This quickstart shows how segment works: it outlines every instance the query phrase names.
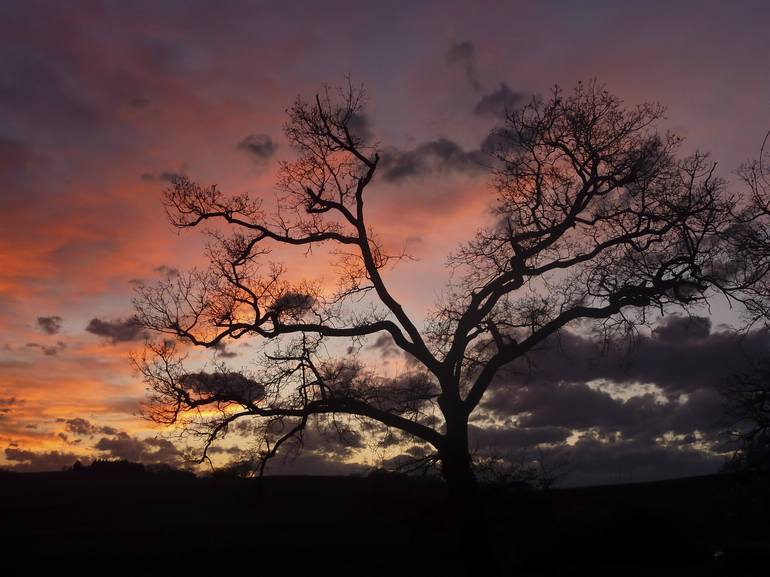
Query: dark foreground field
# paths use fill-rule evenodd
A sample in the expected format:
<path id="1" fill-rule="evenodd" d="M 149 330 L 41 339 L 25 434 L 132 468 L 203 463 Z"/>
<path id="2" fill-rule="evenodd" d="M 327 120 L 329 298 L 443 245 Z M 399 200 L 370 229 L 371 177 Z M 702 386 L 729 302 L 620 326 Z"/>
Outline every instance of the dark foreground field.
<path id="1" fill-rule="evenodd" d="M 266 477 L 260 497 L 256 481 L 232 479 L 199 479 L 170 475 L 81 471 L 32 474 L 0 474 L 0 572 L 5 575 L 113 575 L 158 576 L 203 574 L 232 575 L 437 575 L 458 573 L 458 563 L 442 484 L 436 482 L 384 476 L 366 478 Z M 646 484 L 559 490 L 546 492 L 486 490 L 485 501 L 493 536 L 488 549 L 505 575 L 766 575 L 770 569 L 770 522 L 767 477 L 715 476 Z"/>

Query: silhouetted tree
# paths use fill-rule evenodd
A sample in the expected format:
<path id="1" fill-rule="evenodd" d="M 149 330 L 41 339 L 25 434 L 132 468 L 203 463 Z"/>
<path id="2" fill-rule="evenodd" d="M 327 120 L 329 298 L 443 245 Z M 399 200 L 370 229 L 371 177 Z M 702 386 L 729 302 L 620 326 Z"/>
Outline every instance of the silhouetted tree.
<path id="1" fill-rule="evenodd" d="M 766 354 L 749 359 L 745 368 L 732 375 L 722 386 L 720 391 L 724 400 L 725 412 L 729 435 L 737 442 L 737 448 L 724 468 L 732 471 L 765 470 L 770 469 L 770 355 Z M 770 183 L 767 173 L 767 144 L 770 132 L 765 135 L 758 158 L 741 166 L 738 174 L 749 189 L 749 205 L 739 216 L 739 222 L 735 227 L 739 245 L 746 253 L 743 258 L 762 258 L 770 244 Z M 763 321 L 766 326 L 770 315 L 769 299 L 770 285 L 768 277 L 760 277 L 746 293 L 750 296 L 745 301 L 751 321 Z"/>
<path id="2" fill-rule="evenodd" d="M 560 479 L 566 475 L 569 464 L 569 456 L 563 452 L 548 455 L 539 446 L 532 456 L 528 449 L 522 449 L 516 454 L 505 454 L 489 450 L 476 453 L 473 457 L 473 465 L 477 478 L 492 485 L 505 488 L 527 488 L 543 490 L 549 489 Z"/>
<path id="3" fill-rule="evenodd" d="M 731 240 L 736 248 L 736 263 L 733 268 L 753 268 L 746 263 L 756 259 L 764 264 L 768 257 L 770 244 L 770 183 L 767 170 L 769 152 L 767 148 L 770 131 L 768 131 L 761 145 L 758 158 L 741 166 L 737 173 L 748 189 L 748 206 L 738 213 L 736 221 L 731 231 Z M 746 307 L 750 321 L 760 321 L 766 324 L 770 318 L 770 277 L 759 274 L 744 291 L 745 297 L 742 301 Z M 752 267 L 759 270 L 763 265 Z"/>
<path id="4" fill-rule="evenodd" d="M 735 374 L 720 389 L 725 402 L 725 412 L 729 427 L 728 432 L 739 445 L 725 468 L 732 471 L 770 470 L 770 356 L 753 360 L 747 369 Z"/>
<path id="5" fill-rule="evenodd" d="M 729 195 L 706 154 L 677 157 L 681 139 L 655 130 L 664 109 L 651 103 L 630 108 L 593 81 L 565 94 L 556 87 L 548 98 L 537 98 L 507 116 L 505 127 L 494 134 L 499 146 L 491 165 L 494 220 L 450 256 L 454 282 L 424 323 L 409 314 L 392 291 L 382 271 L 404 255 L 390 253 L 367 221 L 367 190 L 377 176 L 380 155 L 358 130 L 364 103 L 362 90 L 325 91 L 309 102 L 298 98 L 289 110 L 285 132 L 298 157 L 282 164 L 279 186 L 283 194 L 272 211 L 247 194 L 231 195 L 178 176 L 164 196 L 169 219 L 178 228 L 194 228 L 210 222 L 224 224 L 210 230 L 210 268 L 176 276 L 140 289 L 136 311 L 143 325 L 173 339 L 150 345 L 139 364 L 151 391 L 150 416 L 161 423 L 183 422 L 187 430 L 205 436 L 203 452 L 239 418 L 256 418 L 252 431 L 260 438 L 263 463 L 288 442 L 300 439 L 311 418 L 325 416 L 347 432 L 358 419 L 396 429 L 436 454 L 469 549 L 480 548 L 477 489 L 468 442 L 468 422 L 501 368 L 521 358 L 566 327 L 590 321 L 606 331 L 624 330 L 644 321 L 648 310 L 703 303 L 716 294 L 750 303 L 761 303 L 761 290 L 752 292 L 768 270 L 767 250 L 757 242 L 762 219 L 753 220 L 738 196 Z M 223 366 L 213 373 L 188 372 L 174 340 L 212 348 L 248 335 L 263 339 L 259 370 L 248 376 L 230 372 Z M 271 245 L 293 246 L 305 252 L 321 244 L 330 245 L 338 256 L 337 287 L 333 291 L 311 281 L 289 282 L 281 266 L 260 262 Z M 386 335 L 411 359 L 409 371 L 394 380 L 376 375 L 360 352 L 363 338 Z"/>

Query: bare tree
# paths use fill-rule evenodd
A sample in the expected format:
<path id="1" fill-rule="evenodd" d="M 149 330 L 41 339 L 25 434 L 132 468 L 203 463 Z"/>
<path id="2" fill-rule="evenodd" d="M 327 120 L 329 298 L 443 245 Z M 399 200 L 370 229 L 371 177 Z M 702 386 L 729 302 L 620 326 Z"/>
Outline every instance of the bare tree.
<path id="1" fill-rule="evenodd" d="M 473 456 L 475 473 L 479 479 L 487 483 L 501 487 L 524 487 L 543 490 L 549 489 L 558 481 L 566 475 L 569 465 L 569 455 L 564 451 L 555 451 L 551 454 L 547 454 L 541 447 L 537 447 L 533 455 L 527 447 L 514 453 L 491 450 L 479 451 Z"/>
<path id="2" fill-rule="evenodd" d="M 730 232 L 730 240 L 734 248 L 735 263 L 731 265 L 734 270 L 742 269 L 752 271 L 754 276 L 744 289 L 742 301 L 746 308 L 749 321 L 766 323 L 770 317 L 770 277 L 760 274 L 770 254 L 770 183 L 767 170 L 769 149 L 767 145 L 770 134 L 768 130 L 762 143 L 758 158 L 741 166 L 738 171 L 738 175 L 749 190 L 748 201 L 741 211 L 737 212 L 737 219 Z"/>
<path id="3" fill-rule="evenodd" d="M 725 382 L 720 391 L 725 402 L 725 414 L 728 426 L 727 433 L 737 442 L 737 447 L 725 469 L 736 471 L 767 470 L 770 466 L 770 358 L 766 355 L 760 358 L 755 358 L 746 369 L 733 375 Z"/>
<path id="4" fill-rule="evenodd" d="M 755 470 L 767 470 L 770 466 L 770 354 L 766 353 L 749 358 L 745 368 L 732 375 L 722 386 L 720 392 L 724 400 L 725 416 L 727 432 L 738 445 L 725 469 L 738 471 Z M 757 159 L 743 165 L 737 172 L 750 192 L 748 205 L 740 215 L 740 223 L 735 226 L 737 240 L 736 244 L 742 249 L 742 259 L 765 259 L 770 245 L 770 183 L 767 172 L 767 146 L 770 135 L 769 130 L 765 136 Z M 766 326 L 770 315 L 770 279 L 762 276 L 748 288 L 744 301 L 751 322 L 762 321 Z"/>
<path id="5" fill-rule="evenodd" d="M 510 113 L 496 140 L 502 142 L 493 165 L 490 193 L 495 219 L 449 257 L 454 279 L 440 302 L 424 322 L 409 315 L 387 283 L 383 270 L 403 256 L 389 252 L 367 222 L 366 191 L 376 176 L 380 156 L 355 130 L 365 103 L 362 90 L 325 91 L 309 102 L 297 99 L 289 111 L 285 132 L 298 157 L 282 164 L 279 186 L 283 194 L 272 210 L 246 195 L 227 195 L 214 186 L 204 187 L 180 176 L 164 195 L 169 219 L 180 229 L 216 222 L 209 247 L 210 267 L 141 288 L 136 313 L 145 326 L 174 339 L 151 345 L 139 363 L 151 391 L 151 416 L 162 423 L 183 423 L 187 430 L 205 436 L 203 452 L 238 419 L 254 418 L 262 462 L 299 440 L 312 418 L 326 417 L 345 434 L 359 422 L 383 424 L 436 454 L 461 526 L 471 526 L 477 521 L 477 485 L 469 453 L 468 424 L 501 368 L 521 358 L 566 327 L 592 322 L 606 331 L 621 330 L 645 322 L 648 310 L 695 306 L 718 294 L 742 301 L 768 270 L 768 258 L 759 246 L 748 259 L 740 246 L 761 228 L 715 174 L 715 165 L 704 153 L 678 158 L 680 138 L 655 130 L 664 110 L 653 103 L 630 108 L 593 81 L 565 94 L 559 89 Z M 251 335 L 262 340 L 258 370 L 246 377 L 223 368 L 211 373 L 189 373 L 173 340 L 209 348 Z M 338 258 L 336 290 L 330 291 L 311 281 L 289 283 L 281 266 L 262 263 L 271 245 L 290 245 L 308 251 L 323 243 L 333 248 Z M 364 338 L 385 335 L 410 358 L 410 370 L 397 379 L 379 377 L 356 352 Z"/>

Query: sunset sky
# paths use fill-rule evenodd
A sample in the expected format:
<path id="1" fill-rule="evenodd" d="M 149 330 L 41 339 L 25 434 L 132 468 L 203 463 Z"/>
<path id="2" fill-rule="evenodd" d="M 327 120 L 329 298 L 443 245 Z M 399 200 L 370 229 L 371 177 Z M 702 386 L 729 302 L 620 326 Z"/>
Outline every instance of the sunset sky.
<path id="1" fill-rule="evenodd" d="M 131 322 L 134 286 L 204 263 L 202 238 L 173 230 L 164 214 L 160 195 L 174 173 L 236 193 L 247 191 L 273 202 L 278 161 L 293 155 L 283 136 L 285 111 L 298 94 L 310 97 L 326 84 L 362 83 L 368 92 L 367 127 L 381 148 L 411 159 L 410 170 L 383 172 L 371 187 L 370 217 L 388 247 L 406 247 L 415 257 L 387 275 L 412 316 L 423 319 L 447 279 L 444 257 L 484 222 L 492 197 L 489 174 L 473 162 L 488 132 L 502 121 L 503 106 L 518 106 L 557 83 L 567 88 L 594 78 L 631 105 L 654 100 L 668 107 L 661 128 L 684 136 L 683 152 L 710 151 L 721 175 L 740 193 L 734 170 L 757 154 L 770 124 L 770 6 L 765 2 L 524 2 L 202 2 L 41 2 L 26 0 L 0 3 L 0 388 L 0 467 L 22 470 L 54 470 L 94 456 L 177 464 L 180 450 L 137 414 L 145 393 L 128 355 L 141 349 L 145 334 Z M 513 450 L 542 442 L 572 442 L 572 483 L 638 480 L 710 472 L 719 467 L 719 380 L 742 359 L 741 345 L 726 329 L 739 315 L 718 304 L 693 320 L 668 316 L 641 343 L 631 366 L 607 358 L 583 365 L 560 356 L 545 363 L 550 369 L 514 394 L 493 391 L 485 410 L 528 414 L 517 429 L 500 426 L 477 431 L 477 441 Z M 351 456 L 346 448 L 312 449 L 306 458 L 283 465 L 285 471 L 326 472 L 358 470 L 339 461 Z M 301 252 L 280 252 L 292 275 L 328 280 L 332 272 Z M 249 365 L 249 344 L 228 347 L 225 360 L 237 368 Z M 576 355 L 591 344 L 574 335 L 565 347 Z M 767 333 L 752 332 L 747 346 L 762 347 Z M 596 430 L 617 439 L 611 443 L 597 441 Z"/>

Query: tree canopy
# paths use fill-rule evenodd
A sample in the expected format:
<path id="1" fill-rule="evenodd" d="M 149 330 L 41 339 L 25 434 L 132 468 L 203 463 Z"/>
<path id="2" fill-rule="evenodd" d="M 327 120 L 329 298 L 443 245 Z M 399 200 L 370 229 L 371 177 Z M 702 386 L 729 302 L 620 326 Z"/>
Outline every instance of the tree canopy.
<path id="1" fill-rule="evenodd" d="M 238 420 L 251 417 L 261 466 L 287 443 L 300 441 L 311 419 L 327 418 L 343 436 L 374 422 L 400 432 L 440 466 L 453 495 L 464 502 L 475 486 L 468 441 L 468 421 L 503 368 L 527 355 L 566 328 L 584 323 L 604 331 L 621 331 L 647 322 L 650 311 L 701 305 L 718 295 L 743 306 L 751 320 L 765 315 L 768 271 L 767 198 L 749 166 L 742 172 L 755 193 L 746 196 L 730 192 L 707 154 L 681 155 L 681 138 L 658 129 L 665 110 L 655 103 L 629 107 L 594 81 L 566 93 L 559 88 L 507 113 L 504 126 L 494 130 L 495 151 L 488 158 L 491 217 L 474 236 L 448 254 L 453 276 L 444 294 L 424 319 L 407 311 L 388 283 L 386 269 L 408 255 L 390 250 L 370 224 L 366 205 L 382 159 L 377 147 L 360 128 L 366 98 L 361 88 L 327 89 L 309 101 L 298 98 L 290 108 L 284 132 L 296 155 L 281 165 L 278 200 L 273 207 L 247 194 L 230 194 L 179 175 L 164 194 L 169 221 L 182 230 L 209 225 L 208 266 L 141 287 L 136 302 L 139 321 L 166 339 L 151 344 L 138 363 L 151 391 L 149 415 L 161 423 L 178 423 L 204 437 L 203 453 Z M 234 373 L 224 365 L 212 373 L 187 370 L 181 343 L 213 348 L 245 337 L 255 337 L 261 346 L 249 375 Z M 336 255 L 336 285 L 331 289 L 314 279 L 290 282 L 282 266 L 266 260 L 271 247 L 279 245 L 307 251 L 324 244 Z M 363 341 L 385 336 L 410 359 L 407 370 L 395 378 L 378 375 L 360 354 Z"/>

